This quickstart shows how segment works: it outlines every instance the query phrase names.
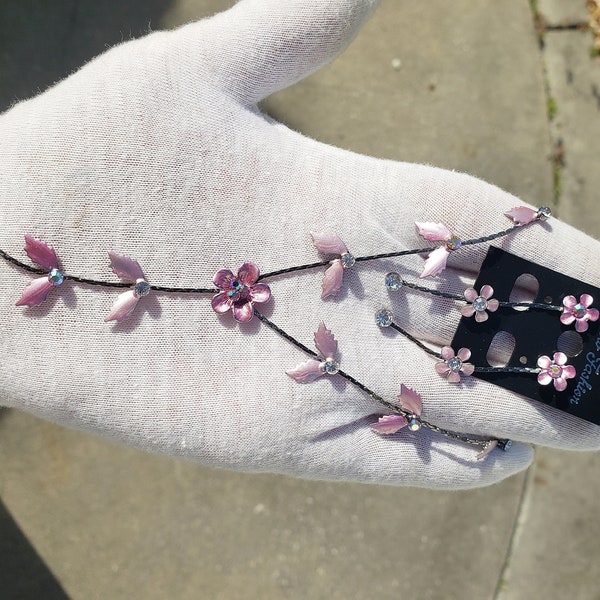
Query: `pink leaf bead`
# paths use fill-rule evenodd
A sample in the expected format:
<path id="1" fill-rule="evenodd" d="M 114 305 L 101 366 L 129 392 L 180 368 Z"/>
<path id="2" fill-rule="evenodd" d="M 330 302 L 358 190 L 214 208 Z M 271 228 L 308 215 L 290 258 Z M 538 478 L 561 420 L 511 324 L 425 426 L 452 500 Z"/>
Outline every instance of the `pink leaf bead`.
<path id="1" fill-rule="evenodd" d="M 401 384 L 401 392 L 398 399 L 403 409 L 415 415 L 420 416 L 422 412 L 422 399 L 420 395 L 412 389 L 407 387 L 403 384 Z"/>
<path id="2" fill-rule="evenodd" d="M 108 253 L 111 260 L 110 268 L 120 278 L 134 282 L 140 279 L 145 279 L 145 276 L 138 262 L 124 255 L 119 254 L 113 251 L 109 251 Z"/>
<path id="3" fill-rule="evenodd" d="M 132 314 L 139 300 L 139 296 L 136 295 L 134 290 L 129 290 L 120 294 L 114 303 L 108 315 L 105 319 L 105 322 L 114 321 L 120 322 Z"/>
<path id="4" fill-rule="evenodd" d="M 371 429 L 383 435 L 388 435 L 393 434 L 409 424 L 407 420 L 403 415 L 392 414 L 394 415 L 387 415 L 380 417 L 377 423 L 371 424 Z"/>
<path id="5" fill-rule="evenodd" d="M 48 276 L 43 276 L 45 277 L 36 278 L 28 284 L 19 300 L 16 302 L 16 306 L 25 306 L 32 307 L 41 304 L 48 296 L 54 285 L 50 280 Z"/>
<path id="6" fill-rule="evenodd" d="M 444 246 L 440 246 L 431 252 L 430 253 L 424 265 L 424 268 L 419 278 L 425 278 L 431 276 L 435 276 L 442 272 L 445 268 L 449 254 L 449 250 Z"/>
<path id="7" fill-rule="evenodd" d="M 504 213 L 507 217 L 511 219 L 516 225 L 523 225 L 527 224 L 536 219 L 538 212 L 537 210 L 534 210 L 527 207 L 516 207 Z"/>
<path id="8" fill-rule="evenodd" d="M 324 299 L 337 293 L 342 285 L 344 268 L 340 259 L 336 259 L 331 262 L 325 273 L 322 284 L 322 289 L 321 298 Z"/>
<path id="9" fill-rule="evenodd" d="M 339 365 L 336 359 L 337 349 L 337 342 L 331 332 L 326 327 L 324 323 L 320 323 L 317 331 L 314 336 L 315 344 L 321 355 L 323 362 L 314 359 L 310 359 L 300 364 L 296 368 L 285 372 L 299 382 L 304 383 L 311 381 L 324 374 L 331 375 L 336 375 L 339 371 Z"/>
<path id="10" fill-rule="evenodd" d="M 348 249 L 344 242 L 336 234 L 330 233 L 325 233 L 319 234 L 311 233 L 314 246 L 321 252 L 325 254 L 334 254 L 341 255 L 348 252 Z"/>
<path id="11" fill-rule="evenodd" d="M 24 250 L 33 262 L 49 270 L 58 269 L 58 260 L 54 250 L 44 242 L 29 235 L 24 235 L 26 243 Z"/>
<path id="12" fill-rule="evenodd" d="M 449 241 L 452 235 L 451 231 L 442 223 L 424 222 L 415 222 L 420 236 L 429 241 Z"/>
<path id="13" fill-rule="evenodd" d="M 325 374 L 321 368 L 321 364 L 318 360 L 310 359 L 300 364 L 293 369 L 286 371 L 286 374 L 293 378 L 293 379 L 299 383 L 306 383 L 311 382 Z"/>
<path id="14" fill-rule="evenodd" d="M 338 344 L 330 330 L 327 329 L 325 325 L 321 322 L 314 336 L 315 345 L 324 358 L 334 358 L 337 353 L 338 348 Z"/>

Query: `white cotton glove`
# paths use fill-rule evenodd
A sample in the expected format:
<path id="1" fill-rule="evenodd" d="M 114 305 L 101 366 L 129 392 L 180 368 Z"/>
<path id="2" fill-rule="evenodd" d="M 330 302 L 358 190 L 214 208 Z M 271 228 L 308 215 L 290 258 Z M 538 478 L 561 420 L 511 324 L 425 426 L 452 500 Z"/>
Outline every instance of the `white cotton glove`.
<path id="1" fill-rule="evenodd" d="M 467 238 L 492 233 L 508 226 L 503 211 L 523 203 L 505 192 L 466 175 L 356 155 L 308 139 L 261 115 L 255 103 L 321 67 L 345 47 L 378 3 L 374 0 L 244 0 L 227 12 L 169 33 L 159 33 L 113 48 L 43 95 L 18 105 L 0 117 L 0 248 L 23 260 L 23 234 L 30 234 L 54 246 L 65 273 L 100 280 L 119 281 L 108 267 L 108 249 L 136 258 L 151 284 L 182 287 L 211 287 L 214 272 L 252 261 L 264 272 L 322 260 L 308 232 L 336 231 L 356 256 L 422 246 L 413 221 L 441 221 Z M 42 306 L 29 309 L 13 305 L 33 276 L 0 260 L 0 309 L 3 316 L 0 401 L 70 427 L 97 433 L 146 449 L 237 470 L 277 472 L 312 478 L 362 481 L 441 488 L 465 488 L 491 484 L 529 466 L 532 448 L 516 442 L 508 453 L 495 450 L 483 461 L 475 461 L 475 448 L 423 429 L 383 438 L 369 429 L 369 423 L 387 410 L 339 377 L 323 377 L 309 384 L 298 384 L 284 373 L 308 357 L 255 318 L 246 325 L 212 312 L 210 295 L 152 294 L 141 301 L 131 319 L 117 325 L 103 321 L 120 291 L 65 282 Z M 403 337 L 384 333 L 374 325 L 374 312 L 384 304 L 393 309 L 397 322 L 421 339 L 439 347 L 449 343 L 461 315 L 454 305 L 412 292 L 390 298 L 383 285 L 383 274 L 393 269 L 417 277 L 424 259 L 417 257 L 362 263 L 346 273 L 343 289 L 334 300 L 320 300 L 322 268 L 269 280 L 273 300 L 257 307 L 291 335 L 312 349 L 314 332 L 322 320 L 339 341 L 342 369 L 393 403 L 403 382 L 424 397 L 423 418 L 446 429 L 568 449 L 600 448 L 600 428 L 479 380 L 452 386 L 433 371 L 435 361 Z M 501 245 L 510 252 L 592 283 L 600 280 L 599 243 L 555 220 L 521 230 Z M 446 289 L 462 291 L 475 277 L 487 248 L 475 247 L 454 254 L 440 281 Z M 564 261 L 567 252 L 578 260 Z"/>

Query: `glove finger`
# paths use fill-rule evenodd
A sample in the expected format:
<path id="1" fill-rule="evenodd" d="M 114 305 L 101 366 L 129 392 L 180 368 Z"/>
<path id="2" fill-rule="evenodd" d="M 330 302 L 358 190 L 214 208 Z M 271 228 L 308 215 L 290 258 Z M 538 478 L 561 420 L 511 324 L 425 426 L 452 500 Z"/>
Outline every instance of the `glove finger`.
<path id="1" fill-rule="evenodd" d="M 309 0 L 243 0 L 228 11 L 221 13 L 210 19 L 191 24 L 170 35 L 171 48 L 177 59 L 173 61 L 176 71 L 188 81 L 198 80 L 198 72 L 209 76 L 218 87 L 234 96 L 245 104 L 253 104 L 274 92 L 290 85 L 317 70 L 343 51 L 378 5 L 379 0 L 328 0 L 322 3 Z"/>

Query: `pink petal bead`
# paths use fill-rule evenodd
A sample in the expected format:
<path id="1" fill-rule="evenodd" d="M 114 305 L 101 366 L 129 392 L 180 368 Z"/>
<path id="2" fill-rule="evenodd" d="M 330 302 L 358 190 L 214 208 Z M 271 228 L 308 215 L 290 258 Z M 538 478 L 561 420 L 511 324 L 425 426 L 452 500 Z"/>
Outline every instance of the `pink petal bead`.
<path id="1" fill-rule="evenodd" d="M 449 251 L 445 246 L 441 246 L 430 252 L 425 262 L 423 270 L 419 278 L 423 278 L 431 276 L 435 276 L 442 272 L 446 267 Z"/>
<path id="2" fill-rule="evenodd" d="M 321 298 L 324 299 L 337 293 L 342 285 L 344 268 L 340 259 L 333 260 L 330 264 L 323 277 Z"/>
<path id="3" fill-rule="evenodd" d="M 371 424 L 371 429 L 383 435 L 389 435 L 397 432 L 408 424 L 406 417 L 399 415 L 385 415 L 387 416 L 380 417 L 377 423 Z"/>
<path id="4" fill-rule="evenodd" d="M 415 222 L 420 236 L 429 241 L 448 241 L 452 235 L 451 231 L 442 223 L 426 222 Z"/>
<path id="5" fill-rule="evenodd" d="M 32 307 L 40 304 L 45 301 L 51 291 L 54 287 L 53 283 L 49 280 L 47 275 L 33 280 L 27 285 L 20 298 L 16 303 L 16 306 L 25 306 Z"/>
<path id="6" fill-rule="evenodd" d="M 346 245 L 336 234 L 330 233 L 317 234 L 311 233 L 314 246 L 321 252 L 325 254 L 336 254 L 341 255 L 348 252 L 348 249 Z"/>
<path id="7" fill-rule="evenodd" d="M 132 314 L 139 300 L 139 297 L 135 295 L 134 290 L 129 290 L 120 294 L 114 303 L 108 315 L 104 320 L 107 322 L 115 320 L 116 321 L 121 321 Z"/>
<path id="8" fill-rule="evenodd" d="M 24 250 L 33 262 L 51 271 L 53 269 L 58 268 L 58 260 L 55 251 L 43 241 L 28 235 L 24 235 L 26 244 Z"/>

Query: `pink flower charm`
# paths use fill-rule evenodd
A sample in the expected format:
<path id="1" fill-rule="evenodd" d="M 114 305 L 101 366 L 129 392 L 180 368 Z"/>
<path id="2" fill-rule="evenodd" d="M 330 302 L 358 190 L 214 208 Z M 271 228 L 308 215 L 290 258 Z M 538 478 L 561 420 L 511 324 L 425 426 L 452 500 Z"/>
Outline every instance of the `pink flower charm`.
<path id="1" fill-rule="evenodd" d="M 249 322 L 254 315 L 253 303 L 266 303 L 272 295 L 268 285 L 256 283 L 260 273 L 258 268 L 253 262 L 245 262 L 235 276 L 229 269 L 221 269 L 214 275 L 213 282 L 221 291 L 212 298 L 212 309 L 220 315 L 231 309 L 235 320 L 239 322 Z"/>
<path id="2" fill-rule="evenodd" d="M 437 248 L 430 252 L 426 261 L 422 272 L 420 278 L 438 275 L 445 269 L 449 253 L 460 248 L 462 244 L 461 239 L 455 235 L 442 223 L 424 222 L 415 222 L 420 236 L 429 241 L 444 241 L 446 244 Z"/>
<path id="3" fill-rule="evenodd" d="M 395 433 L 404 427 L 408 426 L 411 431 L 418 431 L 421 427 L 421 422 L 420 417 L 422 410 L 422 400 L 420 395 L 413 390 L 401 383 L 401 392 L 398 398 L 399 403 L 402 409 L 410 414 L 407 416 L 399 414 L 386 415 L 379 418 L 378 422 L 371 424 L 371 429 L 383 435 L 387 435 Z"/>
<path id="4" fill-rule="evenodd" d="M 444 346 L 441 351 L 441 355 L 444 361 L 435 365 L 435 370 L 442 376 L 446 378 L 449 382 L 456 383 L 460 382 L 460 373 L 466 376 L 470 376 L 474 371 L 474 365 L 465 361 L 469 359 L 471 355 L 471 351 L 466 348 L 461 348 L 456 355 L 453 349 L 448 346 Z"/>
<path id="5" fill-rule="evenodd" d="M 47 275 L 37 278 L 30 282 L 19 299 L 16 303 L 17 306 L 25 306 L 32 307 L 40 304 L 46 299 L 53 288 L 62 284 L 64 280 L 64 276 L 59 270 L 58 260 L 54 250 L 42 241 L 29 235 L 25 235 L 26 244 L 24 250 L 32 261 L 49 271 Z"/>
<path id="6" fill-rule="evenodd" d="M 594 308 L 589 308 L 593 302 L 593 297 L 588 294 L 582 294 L 578 303 L 575 296 L 570 295 L 563 298 L 563 311 L 559 321 L 565 325 L 569 325 L 575 322 L 575 328 L 577 332 L 582 333 L 588 330 L 588 321 L 596 322 L 600 315 L 598 309 Z"/>
<path id="7" fill-rule="evenodd" d="M 339 364 L 336 359 L 338 348 L 337 342 L 331 331 L 321 322 L 314 336 L 314 342 L 323 360 L 310 359 L 298 365 L 293 369 L 285 372 L 296 381 L 300 383 L 305 383 L 310 382 L 324 375 L 336 375 L 339 371 Z"/>
<path id="8" fill-rule="evenodd" d="M 327 233 L 323 234 L 317 234 L 311 233 L 314 246 L 321 252 L 325 254 L 339 254 L 340 258 L 332 260 L 329 267 L 327 269 L 323 280 L 321 298 L 324 299 L 337 293 L 341 287 L 343 278 L 343 270 L 349 268 L 355 264 L 355 260 L 345 244 L 336 234 Z"/>
<path id="9" fill-rule="evenodd" d="M 492 287 L 488 285 L 484 285 L 478 295 L 474 288 L 468 288 L 464 293 L 465 299 L 470 303 L 461 309 L 461 314 L 465 317 L 470 317 L 475 315 L 475 322 L 483 322 L 488 319 L 488 315 L 486 311 L 495 312 L 499 306 L 499 301 L 491 298 L 494 291 Z"/>
<path id="10" fill-rule="evenodd" d="M 547 356 L 540 356 L 537 363 L 541 370 L 537 378 L 539 385 L 547 385 L 553 381 L 556 391 L 564 391 L 567 386 L 567 379 L 571 379 L 575 377 L 576 371 L 572 365 L 567 365 L 567 356 L 561 352 L 555 352 L 552 360 Z"/>
<path id="11" fill-rule="evenodd" d="M 121 278 L 133 282 L 134 286 L 132 289 L 120 294 L 114 303 L 108 315 L 104 320 L 107 322 L 114 320 L 120 322 L 132 314 L 140 298 L 149 294 L 151 290 L 150 284 L 146 280 L 143 272 L 138 262 L 126 256 L 110 251 L 108 253 L 111 260 L 111 268 L 113 272 Z"/>

